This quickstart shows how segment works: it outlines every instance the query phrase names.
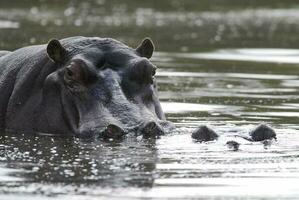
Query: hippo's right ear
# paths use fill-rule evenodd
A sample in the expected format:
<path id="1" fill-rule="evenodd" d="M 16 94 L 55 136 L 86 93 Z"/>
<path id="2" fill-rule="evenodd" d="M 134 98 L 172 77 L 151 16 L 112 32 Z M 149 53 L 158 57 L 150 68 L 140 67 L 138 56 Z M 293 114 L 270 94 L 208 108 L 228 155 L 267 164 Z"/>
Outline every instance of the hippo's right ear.
<path id="1" fill-rule="evenodd" d="M 63 63 L 63 62 L 65 59 L 66 54 L 66 50 L 57 39 L 51 39 L 48 44 L 47 49 L 47 53 L 50 59 L 51 59 L 56 63 Z"/>
<path id="2" fill-rule="evenodd" d="M 149 38 L 145 38 L 142 42 L 136 49 L 137 53 L 142 57 L 151 58 L 152 55 L 155 48 L 153 43 L 151 39 Z"/>

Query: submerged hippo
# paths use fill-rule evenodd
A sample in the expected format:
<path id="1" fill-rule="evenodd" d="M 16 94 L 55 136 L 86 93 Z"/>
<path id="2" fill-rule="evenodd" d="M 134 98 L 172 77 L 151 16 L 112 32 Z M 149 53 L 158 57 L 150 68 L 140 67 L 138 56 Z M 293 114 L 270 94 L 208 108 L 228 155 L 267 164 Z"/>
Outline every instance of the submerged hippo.
<path id="1" fill-rule="evenodd" d="M 273 139 L 277 140 L 275 131 L 272 128 L 265 124 L 260 124 L 252 130 L 250 131 L 249 136 L 239 135 L 235 135 L 235 137 L 240 137 L 246 140 L 253 142 L 259 142 L 267 140 L 271 140 Z M 204 125 L 200 126 L 192 132 L 191 136 L 195 141 L 200 142 L 204 142 L 216 140 L 220 137 L 219 136 L 215 131 Z"/>
<path id="2" fill-rule="evenodd" d="M 172 124 L 166 121 L 157 94 L 157 85 L 155 77 L 156 66 L 149 61 L 154 51 L 154 45 L 150 39 L 145 39 L 135 50 L 114 39 L 91 37 L 72 37 L 60 40 L 53 39 L 47 45 L 29 46 L 12 52 L 0 51 L 0 128 L 17 132 L 25 132 L 57 134 L 69 134 L 81 137 L 87 137 L 97 134 L 107 137 L 111 136 L 120 137 L 127 133 L 132 132 L 150 136 L 160 135 L 172 128 Z"/>

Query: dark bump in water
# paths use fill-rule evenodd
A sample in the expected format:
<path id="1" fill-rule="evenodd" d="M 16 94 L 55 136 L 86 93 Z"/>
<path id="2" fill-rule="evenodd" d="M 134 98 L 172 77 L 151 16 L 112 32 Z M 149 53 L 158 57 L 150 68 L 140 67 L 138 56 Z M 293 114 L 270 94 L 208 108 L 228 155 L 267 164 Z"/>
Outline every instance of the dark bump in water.
<path id="1" fill-rule="evenodd" d="M 250 137 L 251 137 L 252 141 L 261 141 L 275 139 L 276 141 L 276 134 L 274 130 L 270 127 L 264 124 L 261 124 L 258 126 L 249 133 Z"/>
<path id="2" fill-rule="evenodd" d="M 204 125 L 202 126 L 201 126 L 194 131 L 192 133 L 191 137 L 197 141 L 199 142 L 203 142 L 212 141 L 218 139 L 219 136 L 218 135 L 216 132 Z"/>
<path id="3" fill-rule="evenodd" d="M 230 150 L 234 151 L 238 151 L 239 149 L 240 144 L 238 142 L 234 141 L 228 141 L 226 144 Z"/>
<path id="4" fill-rule="evenodd" d="M 264 147 L 264 149 L 269 149 L 272 144 L 273 140 L 271 139 L 267 139 L 269 140 L 263 140 L 262 143 Z"/>

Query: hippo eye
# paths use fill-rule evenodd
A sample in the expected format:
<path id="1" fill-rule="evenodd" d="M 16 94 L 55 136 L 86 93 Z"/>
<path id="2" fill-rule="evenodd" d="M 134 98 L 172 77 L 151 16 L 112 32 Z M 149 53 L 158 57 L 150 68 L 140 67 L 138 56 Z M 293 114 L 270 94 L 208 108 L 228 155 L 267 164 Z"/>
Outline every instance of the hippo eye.
<path id="1" fill-rule="evenodd" d="M 74 74 L 70 68 L 66 68 L 66 72 L 67 76 L 72 77 Z"/>
<path id="2" fill-rule="evenodd" d="M 95 83 L 98 79 L 98 77 L 96 71 L 91 67 L 81 60 L 77 60 L 72 62 L 65 68 L 64 75 L 64 79 L 66 84 L 71 87 L 72 86 L 77 85 L 79 88 L 79 85 L 83 87 L 87 87 Z"/>
<path id="3" fill-rule="evenodd" d="M 139 83 L 144 84 L 153 84 L 154 76 L 156 73 L 156 71 L 157 67 L 151 63 L 146 59 L 141 59 L 143 60 L 140 60 L 132 66 L 129 68 L 130 76 L 131 80 L 133 80 Z"/>
<path id="4" fill-rule="evenodd" d="M 71 63 L 70 65 L 65 68 L 65 79 L 72 81 L 81 82 L 83 82 L 84 76 L 83 71 L 81 66 L 75 63 Z"/>

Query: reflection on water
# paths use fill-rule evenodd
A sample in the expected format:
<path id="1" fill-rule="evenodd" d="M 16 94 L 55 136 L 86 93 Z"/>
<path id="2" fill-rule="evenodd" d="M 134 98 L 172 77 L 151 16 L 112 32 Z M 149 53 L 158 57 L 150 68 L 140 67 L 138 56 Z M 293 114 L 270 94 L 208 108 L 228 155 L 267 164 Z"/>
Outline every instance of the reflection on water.
<path id="1" fill-rule="evenodd" d="M 264 49 L 260 48 L 262 49 L 233 49 L 219 50 L 214 52 L 206 53 L 186 53 L 172 54 L 172 55 L 185 58 L 201 59 L 214 60 L 222 60 L 245 61 L 257 62 L 270 63 L 280 63 L 299 64 L 299 50 L 283 49 Z"/>
<path id="2" fill-rule="evenodd" d="M 157 1 L 122 1 L 110 0 L 78 1 L 74 0 L 48 1 L 31 0 L 25 1 L 0 1 L 0 48 L 12 50 L 24 45 L 43 43 L 54 37 L 60 38 L 75 35 L 110 36 L 126 42 L 131 45 L 138 44 L 142 37 L 151 36 L 156 42 L 157 50 L 152 60 L 159 68 L 157 75 L 161 102 L 168 119 L 177 125 L 178 131 L 157 140 L 148 140 L 138 137 L 129 137 L 122 141 L 105 142 L 98 140 L 87 141 L 73 138 L 61 137 L 12 135 L 7 133 L 0 134 L 0 199 L 61 199 L 162 198 L 169 198 L 236 199 L 240 198 L 277 199 L 297 198 L 299 194 L 299 136 L 298 129 L 299 51 L 291 48 L 298 48 L 299 15 L 297 2 L 290 0 L 283 1 L 273 0 L 271 5 L 268 1 L 203 0 L 200 4 L 196 0 L 180 1 L 173 0 Z M 276 130 L 278 140 L 266 145 L 260 142 L 252 143 L 234 135 L 246 135 L 260 122 L 268 123 Z M 220 139 L 214 142 L 198 143 L 191 139 L 190 134 L 193 128 L 205 123 L 221 135 Z M 232 151 L 225 145 L 230 139 L 241 143 L 239 151 Z"/>
<path id="3" fill-rule="evenodd" d="M 188 51 L 202 51 L 208 49 L 252 47 L 265 48 L 297 48 L 299 25 L 298 2 L 291 0 L 280 1 L 276 0 L 268 1 L 264 0 L 260 1 L 210 0 L 203 0 L 199 2 L 195 0 L 180 1 L 171 0 L 143 2 L 136 0 L 124 1 L 120 2 L 115 0 L 94 0 L 88 1 L 66 0 L 57 1 L 33 0 L 18 0 L 10 2 L 5 0 L 0 0 L 0 29 L 1 47 L 7 49 L 14 49 L 23 45 L 46 43 L 51 38 L 62 38 L 75 35 L 87 35 L 117 38 L 135 46 L 144 36 L 150 36 L 158 43 L 157 48 L 167 52 Z M 12 29 L 20 28 L 21 33 Z"/>
<path id="4" fill-rule="evenodd" d="M 0 29 L 11 28 L 9 29 L 14 29 L 19 28 L 19 23 L 15 22 L 0 20 Z"/>

